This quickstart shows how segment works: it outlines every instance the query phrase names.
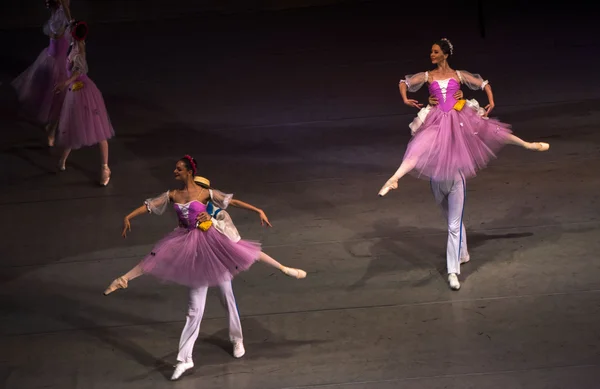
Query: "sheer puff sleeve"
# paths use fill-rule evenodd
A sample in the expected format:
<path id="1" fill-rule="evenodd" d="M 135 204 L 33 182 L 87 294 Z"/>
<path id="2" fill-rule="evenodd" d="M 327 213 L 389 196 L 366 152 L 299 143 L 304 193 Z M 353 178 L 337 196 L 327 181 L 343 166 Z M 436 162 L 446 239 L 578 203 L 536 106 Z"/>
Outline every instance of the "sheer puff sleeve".
<path id="1" fill-rule="evenodd" d="M 241 240 L 241 237 L 230 216 L 226 211 L 222 210 L 212 219 L 213 225 L 217 231 L 229 238 L 232 242 L 237 242 Z"/>
<path id="2" fill-rule="evenodd" d="M 170 202 L 170 198 L 169 191 L 168 191 L 156 197 L 147 199 L 144 203 L 149 213 L 152 213 L 158 215 L 162 215 L 166 210 Z"/>
<path id="3" fill-rule="evenodd" d="M 419 90 L 428 80 L 429 75 L 428 72 L 421 72 L 416 74 L 410 75 L 406 75 L 405 78 L 400 81 L 400 84 L 403 83 L 407 85 L 408 91 L 415 92 Z"/>
<path id="4" fill-rule="evenodd" d="M 485 86 L 489 84 L 489 80 L 485 80 L 478 74 L 473 74 L 466 71 L 462 70 L 457 72 L 457 74 L 461 83 L 465 85 L 472 90 L 484 90 Z"/>
<path id="5" fill-rule="evenodd" d="M 233 197 L 233 194 L 226 194 L 218 190 L 212 189 L 209 190 L 210 197 L 212 201 L 218 208 L 225 209 L 228 207 Z"/>

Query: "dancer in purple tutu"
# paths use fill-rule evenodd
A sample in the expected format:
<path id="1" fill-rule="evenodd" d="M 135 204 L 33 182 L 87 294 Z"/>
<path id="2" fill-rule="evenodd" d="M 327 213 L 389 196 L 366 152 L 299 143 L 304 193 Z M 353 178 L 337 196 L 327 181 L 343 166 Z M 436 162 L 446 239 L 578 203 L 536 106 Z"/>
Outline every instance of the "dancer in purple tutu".
<path id="1" fill-rule="evenodd" d="M 307 277 L 305 271 L 284 266 L 271 257 L 261 251 L 260 243 L 242 240 L 225 209 L 230 205 L 257 212 L 263 225 L 272 226 L 263 211 L 239 200 L 233 199 L 233 195 L 224 193 L 210 187 L 210 182 L 202 177 L 196 177 L 197 167 L 195 159 L 187 155 L 178 161 L 174 172 L 175 179 L 183 183 L 183 189 L 169 191 L 157 197 L 146 200 L 145 204 L 132 212 L 124 220 L 123 237 L 131 230 L 130 220 L 135 217 L 147 213 L 163 214 L 171 202 L 179 218 L 179 227 L 158 242 L 147 256 L 136 266 L 126 274 L 114 280 L 103 294 L 107 295 L 118 289 L 128 288 L 128 281 L 147 273 L 165 281 L 175 282 L 190 287 L 189 306 L 186 323 L 181 336 L 176 368 L 171 379 L 176 380 L 186 371 L 193 367 L 192 353 L 194 344 L 198 336 L 201 319 L 204 311 L 207 289 L 212 286 L 219 286 L 221 293 L 222 301 L 229 314 L 230 339 L 233 344 L 233 354 L 237 359 L 245 354 L 242 336 L 241 324 L 230 281 L 239 273 L 248 269 L 255 261 L 261 261 L 279 269 L 288 276 L 299 279 Z M 219 207 L 219 210 L 208 213 L 209 208 Z"/>
<path id="2" fill-rule="evenodd" d="M 57 94 L 65 93 L 65 96 L 59 119 L 57 139 L 57 145 L 64 148 L 59 163 L 59 169 L 63 172 L 66 168 L 66 161 L 72 149 L 78 149 L 85 146 L 99 145 L 101 157 L 100 186 L 106 186 L 110 179 L 111 172 L 108 166 L 108 159 L 109 153 L 108 140 L 114 136 L 114 131 L 109 118 L 102 95 L 93 81 L 87 76 L 88 70 L 85 43 L 89 28 L 85 22 L 80 21 L 72 23 L 71 32 L 73 40 L 72 48 L 67 58 L 66 65 L 68 79 L 56 85 L 55 90 Z"/>
<path id="3" fill-rule="evenodd" d="M 45 126 L 48 137 L 48 146 L 54 146 L 54 134 L 59 117 L 65 93 L 54 94 L 54 86 L 65 81 L 67 77 L 65 66 L 69 42 L 66 33 L 70 18 L 69 5 L 69 0 L 46 0 L 46 7 L 51 11 L 51 16 L 44 26 L 44 32 L 50 39 L 48 47 L 41 52 L 35 62 L 12 82 L 12 86 L 14 87 L 23 112 Z"/>
<path id="4" fill-rule="evenodd" d="M 540 142 L 527 142 L 513 135 L 509 125 L 487 117 L 495 105 L 491 87 L 488 82 L 478 75 L 452 69 L 448 63 L 448 59 L 453 53 L 453 47 L 450 41 L 444 38 L 432 45 L 430 59 L 437 69 L 408 76 L 399 83 L 400 93 L 406 105 L 417 108 L 422 108 L 418 101 L 407 98 L 407 91 L 416 92 L 426 83 L 436 105 L 423 108 L 410 126 L 413 138 L 408 145 L 402 163 L 396 172 L 380 190 L 379 195 L 384 197 L 390 190 L 397 189 L 399 179 L 409 173 L 421 178 L 429 179 L 436 202 L 441 205 L 448 222 L 447 267 L 449 284 L 452 290 L 459 290 L 460 264 L 469 261 L 463 217 L 466 183 L 466 179 L 475 176 L 477 171 L 483 169 L 502 147 L 507 144 L 517 145 L 531 151 L 545 151 L 549 149 L 549 144 Z M 481 90 L 486 92 L 489 103 L 484 109 L 474 100 L 457 100 L 456 95 L 462 84 L 473 90 Z"/>

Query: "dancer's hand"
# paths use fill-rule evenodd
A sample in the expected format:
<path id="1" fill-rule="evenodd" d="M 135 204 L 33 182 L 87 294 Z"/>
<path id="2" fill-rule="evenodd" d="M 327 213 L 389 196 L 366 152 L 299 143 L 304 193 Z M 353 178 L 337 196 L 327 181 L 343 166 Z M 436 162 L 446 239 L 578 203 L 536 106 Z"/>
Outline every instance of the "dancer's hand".
<path id="1" fill-rule="evenodd" d="M 462 90 L 458 90 L 458 91 L 454 93 L 453 97 L 455 98 L 453 99 L 459 100 L 463 99 L 464 96 Z"/>
<path id="2" fill-rule="evenodd" d="M 124 238 L 126 238 L 128 230 L 129 232 L 131 231 L 131 227 L 129 219 L 126 216 L 124 219 L 124 226 L 122 234 L 123 239 Z"/>
<path id="3" fill-rule="evenodd" d="M 435 97 L 430 95 L 428 100 L 430 105 L 434 106 L 438 104 L 439 100 Z"/>
<path id="4" fill-rule="evenodd" d="M 203 212 L 199 214 L 198 215 L 196 220 L 201 223 L 212 219 L 210 215 L 207 212 Z"/>
<path id="5" fill-rule="evenodd" d="M 496 105 L 492 102 L 490 102 L 485 108 L 486 111 L 484 116 L 487 117 L 491 111 L 492 111 L 495 106 Z"/>
<path id="6" fill-rule="evenodd" d="M 404 101 L 404 104 L 410 106 L 410 107 L 414 107 L 419 109 L 423 107 L 423 104 L 418 103 L 418 101 L 413 99 L 408 99 Z"/>
<path id="7" fill-rule="evenodd" d="M 60 83 L 56 84 L 53 90 L 53 91 L 55 94 L 59 94 L 62 93 L 67 86 L 67 84 L 63 83 Z"/>
<path id="8" fill-rule="evenodd" d="M 264 225 L 266 224 L 267 226 L 272 227 L 272 226 L 267 217 L 265 213 L 261 210 L 259 212 L 259 216 L 261 220 L 261 225 L 265 226 Z"/>

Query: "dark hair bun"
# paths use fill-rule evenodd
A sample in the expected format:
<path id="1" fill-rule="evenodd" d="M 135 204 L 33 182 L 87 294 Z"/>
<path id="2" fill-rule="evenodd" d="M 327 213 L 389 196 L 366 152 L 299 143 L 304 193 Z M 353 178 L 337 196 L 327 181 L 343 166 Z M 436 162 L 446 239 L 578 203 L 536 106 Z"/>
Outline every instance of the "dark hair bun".
<path id="1" fill-rule="evenodd" d="M 449 56 L 453 55 L 453 46 L 451 42 L 446 38 L 441 39 L 434 44 L 436 44 L 440 47 L 443 53 L 449 55 Z"/>

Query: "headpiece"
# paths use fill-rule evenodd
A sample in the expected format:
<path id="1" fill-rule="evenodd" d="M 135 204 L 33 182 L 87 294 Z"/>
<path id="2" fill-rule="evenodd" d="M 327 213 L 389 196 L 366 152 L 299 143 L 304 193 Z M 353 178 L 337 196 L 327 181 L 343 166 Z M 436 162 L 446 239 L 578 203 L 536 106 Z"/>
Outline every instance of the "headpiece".
<path id="1" fill-rule="evenodd" d="M 185 155 L 183 158 L 189 161 L 190 164 L 192 168 L 192 172 L 194 176 L 195 175 L 197 171 L 197 167 L 195 163 L 193 158 L 189 155 Z"/>
<path id="2" fill-rule="evenodd" d="M 72 24 L 71 33 L 71 34 L 74 40 L 78 41 L 82 41 L 86 39 L 88 32 L 88 26 L 86 22 L 82 21 L 76 21 Z"/>
<path id="3" fill-rule="evenodd" d="M 446 38 L 442 38 L 441 41 L 445 41 L 448 45 L 450 49 L 450 55 L 453 55 L 453 46 L 451 42 Z"/>

